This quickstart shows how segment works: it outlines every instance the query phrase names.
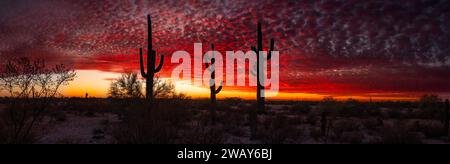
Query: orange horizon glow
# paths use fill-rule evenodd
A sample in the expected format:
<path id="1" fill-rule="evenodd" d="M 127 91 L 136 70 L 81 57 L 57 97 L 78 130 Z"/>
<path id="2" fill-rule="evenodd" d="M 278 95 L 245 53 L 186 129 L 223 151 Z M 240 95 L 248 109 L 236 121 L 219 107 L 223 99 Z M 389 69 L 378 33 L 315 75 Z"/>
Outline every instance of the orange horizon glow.
<path id="1" fill-rule="evenodd" d="M 106 72 L 95 70 L 77 70 L 77 78 L 68 85 L 64 87 L 61 91 L 64 97 L 84 97 L 87 92 L 89 97 L 102 98 L 108 98 L 108 89 L 112 79 L 118 78 L 121 74 L 117 73 Z M 362 101 L 414 101 L 418 100 L 419 96 L 404 96 L 400 95 L 384 96 L 372 96 L 362 95 L 344 96 L 325 94 L 306 93 L 294 92 L 281 92 L 275 97 L 265 98 L 271 100 L 281 100 L 314 101 L 321 100 L 325 97 L 330 96 L 334 97 L 336 100 L 341 101 L 350 99 L 354 99 Z M 176 93 L 183 93 L 194 99 L 198 99 L 209 98 L 209 88 L 194 86 L 186 81 L 178 81 L 174 82 Z M 229 90 L 224 90 L 218 95 L 217 99 L 238 98 L 247 100 L 251 100 L 256 97 L 256 93 L 251 91 Z M 171 81 L 169 78 L 163 78 L 161 79 Z"/>
<path id="2" fill-rule="evenodd" d="M 16 58 L 44 59 L 46 67 L 61 64 L 77 71 L 78 77 L 59 91 L 63 97 L 85 97 L 86 92 L 91 97 L 106 98 L 111 80 L 116 79 L 122 73 L 133 71 L 140 72 L 140 48 L 144 48 L 142 58 L 144 65 L 157 65 L 163 58 L 162 69 L 155 75 L 169 81 L 174 69 L 191 67 L 182 71 L 182 78 L 186 72 L 195 79 L 186 76 L 186 81 L 173 79 L 176 90 L 196 99 L 209 97 L 209 86 L 199 87 L 192 85 L 190 81 L 199 80 L 206 69 L 203 55 L 213 48 L 222 59 L 216 61 L 218 73 L 222 64 L 223 74 L 242 78 L 244 74 L 248 78 L 253 63 L 245 57 L 243 63 L 227 57 L 227 52 L 248 52 L 255 46 L 264 51 L 272 49 L 278 51 L 279 59 L 267 61 L 267 73 L 278 70 L 280 95 L 267 100 L 319 100 L 329 96 L 339 100 L 355 99 L 361 101 L 414 101 L 426 94 L 436 95 L 443 99 L 450 99 L 450 55 L 447 48 L 450 43 L 450 16 L 446 7 L 448 3 L 441 0 L 427 3 L 422 0 L 415 0 L 384 3 L 376 1 L 294 1 L 290 0 L 278 1 L 261 0 L 255 1 L 237 0 L 232 2 L 187 0 L 174 2 L 169 0 L 153 1 L 77 1 L 53 1 L 45 0 L 34 3 L 28 0 L 30 4 L 19 1 L 9 1 L 0 7 L 0 37 L 0 63 Z M 243 99 L 256 100 L 256 87 L 244 86 L 225 86 L 217 96 L 218 99 L 239 97 Z M 155 50 L 155 61 L 146 61 Z M 1 89 L 0 96 L 8 96 L 7 90 Z M 183 50 L 183 59 L 174 54 Z M 235 68 L 227 74 L 226 68 Z M 149 14 L 152 21 L 147 20 Z M 238 71 L 242 67 L 245 72 Z M 5 67 L 0 67 L 1 73 Z"/>

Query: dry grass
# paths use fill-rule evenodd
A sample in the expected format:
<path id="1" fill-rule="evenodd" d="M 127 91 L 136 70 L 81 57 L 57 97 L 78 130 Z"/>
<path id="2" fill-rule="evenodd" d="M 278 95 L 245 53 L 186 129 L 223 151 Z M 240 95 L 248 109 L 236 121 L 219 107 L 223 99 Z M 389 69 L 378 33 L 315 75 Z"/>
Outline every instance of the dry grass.
<path id="1" fill-rule="evenodd" d="M 51 124 L 50 128 L 64 129 L 67 122 L 73 122 L 75 117 L 85 121 L 95 121 L 95 125 L 86 130 L 89 135 L 88 140 L 99 141 L 94 143 L 105 143 L 132 144 L 212 144 L 235 143 L 289 144 L 308 143 L 333 143 L 356 144 L 366 143 L 387 144 L 418 144 L 431 140 L 441 144 L 449 140 L 444 140 L 445 132 L 442 122 L 437 119 L 421 119 L 410 109 L 402 109 L 390 108 L 379 110 L 369 111 L 365 109 L 365 105 L 357 104 L 346 104 L 340 103 L 336 104 L 337 109 L 331 112 L 328 116 L 329 129 L 326 135 L 322 134 L 320 127 L 320 120 L 322 108 L 316 107 L 309 107 L 304 104 L 295 105 L 281 109 L 273 109 L 266 113 L 258 114 L 256 134 L 252 137 L 250 128 L 249 109 L 252 109 L 249 102 L 231 99 L 224 101 L 220 101 L 220 105 L 228 106 L 217 111 L 214 121 L 208 107 L 208 101 L 201 100 L 163 99 L 156 102 L 153 106 L 147 104 L 142 100 L 117 100 L 113 101 L 95 100 L 83 100 L 69 101 L 53 106 L 47 111 L 42 123 Z M 30 138 L 12 139 L 11 122 L 7 121 L 8 115 L 3 111 L 0 115 L 0 143 L 33 143 L 41 137 L 42 131 L 38 133 L 33 132 Z M 69 144 L 86 143 L 86 141 L 73 137 L 68 133 L 55 138 L 56 133 L 46 139 L 55 143 Z M 112 121 L 103 116 L 111 114 L 118 117 L 117 121 Z M 295 107 L 301 110 L 295 112 Z M 364 111 L 356 111 L 360 108 Z M 80 127 L 83 124 L 75 124 Z"/>

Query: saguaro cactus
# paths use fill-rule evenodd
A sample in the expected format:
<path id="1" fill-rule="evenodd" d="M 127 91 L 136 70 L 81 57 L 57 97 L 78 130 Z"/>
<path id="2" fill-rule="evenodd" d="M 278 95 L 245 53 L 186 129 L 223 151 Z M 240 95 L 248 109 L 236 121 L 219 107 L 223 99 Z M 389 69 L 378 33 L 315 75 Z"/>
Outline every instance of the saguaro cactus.
<path id="1" fill-rule="evenodd" d="M 211 49 L 212 53 L 211 64 L 207 63 L 205 63 L 206 68 L 210 67 L 209 68 L 211 73 L 210 86 L 210 101 L 213 112 L 214 111 L 217 105 L 216 96 L 222 89 L 223 83 L 222 81 L 221 84 L 216 90 L 215 79 L 215 66 L 214 49 L 214 44 L 211 45 L 212 51 Z"/>
<path id="2" fill-rule="evenodd" d="M 263 49 L 263 37 L 261 25 L 261 22 L 258 22 L 257 46 L 258 47 L 252 46 L 251 49 L 256 53 L 257 57 L 256 67 L 257 87 L 257 108 L 260 110 L 265 111 L 265 99 L 263 93 L 264 95 L 264 78 L 261 79 L 260 76 L 265 77 L 264 70 L 260 70 L 260 64 L 262 61 L 259 54 Z M 267 57 L 267 61 L 271 59 L 272 55 L 272 51 L 274 50 L 274 40 L 273 37 L 270 41 L 270 46 L 269 51 Z"/>
<path id="3" fill-rule="evenodd" d="M 154 96 L 153 92 L 154 78 L 155 73 L 158 73 L 162 68 L 164 61 L 164 56 L 160 54 L 160 60 L 159 64 L 157 68 L 155 68 L 156 56 L 156 52 L 157 51 L 153 50 L 152 43 L 152 29 L 151 16 L 147 14 L 148 26 L 148 34 L 147 63 L 147 74 L 145 71 L 143 56 L 143 48 L 140 48 L 140 69 L 142 77 L 146 79 L 146 99 L 152 102 Z"/>
<path id="4" fill-rule="evenodd" d="M 264 70 L 265 69 L 261 70 L 260 65 L 262 61 L 268 61 L 270 60 L 272 56 L 272 52 L 274 49 L 274 41 L 273 37 L 270 41 L 270 43 L 269 52 L 266 58 L 268 60 L 262 60 L 264 59 L 260 57 L 259 52 L 264 51 L 263 46 L 263 36 L 262 31 L 261 22 L 258 22 L 257 37 L 257 46 L 253 46 L 252 45 L 251 50 L 255 52 L 257 61 L 256 64 L 256 72 L 252 71 L 250 71 L 251 74 L 257 77 L 257 109 L 255 110 L 250 111 L 249 116 L 250 128 L 251 134 L 251 138 L 254 139 L 256 138 L 257 130 L 258 118 L 257 114 L 258 110 L 261 111 L 265 111 L 265 106 L 264 89 L 265 87 L 264 82 L 264 78 L 259 78 L 262 77 L 266 77 L 265 74 Z"/>
<path id="5" fill-rule="evenodd" d="M 216 112 L 217 104 L 216 95 L 222 90 L 223 82 L 223 80 L 220 85 L 216 90 L 215 77 L 216 73 L 215 72 L 215 67 L 214 48 L 214 44 L 212 44 L 211 47 L 212 56 L 211 58 L 210 65 L 209 63 L 205 63 L 206 68 L 211 72 L 211 76 L 209 84 L 210 88 L 210 98 L 211 116 L 212 124 L 214 125 L 216 121 Z"/>

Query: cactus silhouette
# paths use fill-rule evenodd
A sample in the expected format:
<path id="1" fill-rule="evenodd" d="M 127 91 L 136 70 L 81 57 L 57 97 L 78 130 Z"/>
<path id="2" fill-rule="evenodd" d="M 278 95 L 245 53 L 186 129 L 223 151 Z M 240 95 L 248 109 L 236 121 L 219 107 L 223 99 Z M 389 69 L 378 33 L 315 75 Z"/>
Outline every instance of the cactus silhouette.
<path id="1" fill-rule="evenodd" d="M 216 96 L 222 89 L 223 84 L 223 80 L 220 85 L 216 90 L 215 79 L 215 66 L 214 49 L 214 44 L 212 44 L 211 47 L 212 56 L 211 60 L 211 64 L 207 63 L 205 63 L 206 68 L 208 68 L 208 66 L 211 73 L 210 86 L 210 101 L 212 109 L 213 110 L 217 110 L 215 109 L 217 105 Z"/>
<path id="2" fill-rule="evenodd" d="M 216 73 L 215 72 L 215 67 L 214 48 L 214 44 L 212 44 L 211 47 L 212 57 L 210 63 L 212 64 L 206 63 L 205 64 L 206 68 L 211 72 L 211 76 L 209 84 L 210 88 L 210 100 L 211 112 L 211 116 L 212 124 L 214 125 L 216 121 L 216 112 L 217 104 L 216 95 L 222 90 L 223 82 L 223 81 L 221 82 L 219 87 L 216 90 L 215 77 Z"/>
<path id="3" fill-rule="evenodd" d="M 147 14 L 148 28 L 148 34 L 147 63 L 147 74 L 145 71 L 143 56 L 143 48 L 140 48 L 140 69 L 142 77 L 146 79 L 146 99 L 150 101 L 151 103 L 154 98 L 153 89 L 154 81 L 154 77 L 155 73 L 158 73 L 162 68 L 164 61 L 164 57 L 165 56 L 161 55 L 160 60 L 158 67 L 155 68 L 156 56 L 156 51 L 153 50 L 152 39 L 152 27 L 151 16 Z"/>
<path id="4" fill-rule="evenodd" d="M 260 77 L 262 74 L 265 78 L 265 74 L 264 70 L 261 70 L 259 66 L 260 66 L 261 60 L 262 60 L 259 55 L 260 52 L 263 51 L 263 35 L 262 33 L 261 22 L 258 22 L 257 42 L 257 47 L 253 46 L 250 48 L 256 53 L 257 57 L 256 68 L 256 73 L 254 72 L 251 73 L 257 77 L 257 108 L 260 110 L 265 111 L 265 99 L 263 93 L 264 95 L 264 78 L 262 80 Z M 270 41 L 270 46 L 269 51 L 267 57 L 267 61 L 271 59 L 272 55 L 272 51 L 274 50 L 274 40 L 273 37 Z"/>
<path id="5" fill-rule="evenodd" d="M 264 95 L 264 78 L 260 78 L 260 76 L 265 78 L 265 74 L 264 67 L 262 71 L 260 67 L 261 62 L 270 60 L 272 56 L 272 52 L 274 49 L 274 41 L 273 37 L 270 41 L 270 43 L 269 52 L 266 58 L 268 60 L 264 60 L 260 57 L 259 53 L 264 50 L 263 47 L 263 37 L 261 23 L 259 20 L 258 24 L 257 35 L 257 46 L 253 46 L 252 45 L 251 50 L 255 52 L 257 61 L 256 62 L 255 67 L 250 72 L 252 75 L 257 77 L 257 106 L 256 110 L 253 110 L 249 112 L 249 121 L 250 127 L 251 139 L 256 139 L 257 132 L 258 118 L 257 114 L 258 110 L 264 112 L 265 110 L 265 99 L 263 93 Z"/>

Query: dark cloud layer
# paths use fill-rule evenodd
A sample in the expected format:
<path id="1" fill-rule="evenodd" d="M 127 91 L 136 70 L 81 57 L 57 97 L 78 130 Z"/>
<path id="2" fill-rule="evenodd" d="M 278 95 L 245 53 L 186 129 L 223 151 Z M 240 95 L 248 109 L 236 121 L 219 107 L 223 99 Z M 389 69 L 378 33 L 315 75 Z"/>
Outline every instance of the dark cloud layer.
<path id="1" fill-rule="evenodd" d="M 30 55 L 43 56 L 56 62 L 67 62 L 73 64 L 79 69 L 93 69 L 118 72 L 137 68 L 137 49 L 145 45 L 146 30 L 145 14 L 151 13 L 154 21 L 154 46 L 159 52 L 170 54 L 178 50 L 192 51 L 194 42 L 201 42 L 205 44 L 216 43 L 219 50 L 248 50 L 250 46 L 255 44 L 255 27 L 258 19 L 263 21 L 263 30 L 266 35 L 276 38 L 276 49 L 281 52 L 282 89 L 287 92 L 341 93 L 418 92 L 449 93 L 450 88 L 447 84 L 450 80 L 450 2 L 446 0 L 401 0 L 391 1 L 369 0 L 298 0 L 219 0 L 215 1 L 191 0 L 157 0 L 153 1 L 133 0 L 102 1 L 92 0 L 5 0 L 0 2 L 0 56 Z M 166 62 L 167 68 L 163 74 L 168 75 L 174 66 Z"/>

